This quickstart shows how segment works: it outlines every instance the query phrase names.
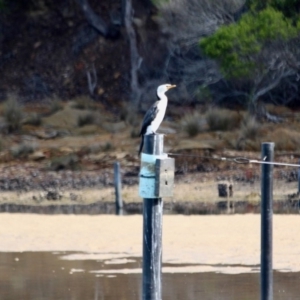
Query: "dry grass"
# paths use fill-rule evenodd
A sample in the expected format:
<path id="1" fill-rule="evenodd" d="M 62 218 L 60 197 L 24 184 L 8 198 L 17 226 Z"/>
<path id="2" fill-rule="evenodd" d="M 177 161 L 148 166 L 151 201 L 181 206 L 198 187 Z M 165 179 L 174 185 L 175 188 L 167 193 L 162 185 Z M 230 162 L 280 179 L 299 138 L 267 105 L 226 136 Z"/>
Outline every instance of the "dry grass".
<path id="1" fill-rule="evenodd" d="M 10 149 L 10 151 L 13 157 L 18 158 L 25 158 L 27 157 L 34 152 L 37 148 L 37 146 L 36 145 L 31 143 L 32 144 L 26 143 L 21 143 L 21 144 L 14 146 Z"/>
<path id="2" fill-rule="evenodd" d="M 93 124 L 89 124 L 82 127 L 78 127 L 73 129 L 72 132 L 75 135 L 93 135 L 104 134 L 105 132 L 97 125 Z"/>
<path id="3" fill-rule="evenodd" d="M 55 171 L 64 170 L 68 169 L 69 170 L 79 170 L 80 168 L 79 161 L 78 157 L 74 154 L 71 154 L 63 156 L 59 157 L 56 157 L 52 158 L 49 165 L 49 169 Z"/>
<path id="4" fill-rule="evenodd" d="M 110 142 L 106 142 L 102 148 L 103 151 L 107 152 L 115 150 L 115 149 L 114 145 Z"/>
<path id="5" fill-rule="evenodd" d="M 277 124 L 269 123 L 259 123 L 251 118 L 244 122 L 240 130 L 238 138 L 236 143 L 231 143 L 232 147 L 238 150 L 256 151 L 260 151 L 262 141 L 263 142 L 275 142 L 275 151 L 300 151 L 300 126 L 297 124 L 281 123 Z"/>
<path id="6" fill-rule="evenodd" d="M 218 197 L 217 181 L 208 181 L 206 182 L 176 183 L 174 187 L 174 196 L 170 198 L 165 198 L 164 201 L 179 202 L 197 202 L 212 203 L 220 201 L 226 201 L 227 199 Z M 57 204 L 72 204 L 80 203 L 86 205 L 100 201 L 111 202 L 115 202 L 115 194 L 114 187 L 106 187 L 99 189 L 93 189 L 89 188 L 80 190 L 68 190 L 62 191 L 62 197 Z M 41 198 L 41 191 L 32 191 L 30 192 L 20 194 L 16 192 L 3 192 L 0 196 L 0 203 L 10 203 L 34 205 L 49 205 L 49 201 L 44 198 Z M 230 201 L 247 201 L 254 204 L 260 202 L 260 182 L 256 181 L 254 184 L 236 183 L 234 185 L 234 196 L 229 198 Z M 274 201 L 279 200 L 286 199 L 287 195 L 297 191 L 297 182 L 290 183 L 275 181 L 274 188 Z M 126 202 L 141 202 L 142 200 L 138 193 L 138 185 L 132 186 L 123 186 L 122 191 L 122 199 Z M 75 194 L 77 200 L 74 202 L 70 196 L 71 194 Z"/>
<path id="7" fill-rule="evenodd" d="M 71 130 L 75 129 L 78 125 L 78 120 L 81 118 L 85 118 L 86 115 L 91 114 L 91 112 L 81 110 L 72 108 L 68 106 L 67 105 L 64 109 L 57 112 L 50 116 L 43 118 L 43 124 L 50 127 L 60 129 L 58 128 L 69 130 L 73 131 Z M 98 112 L 93 112 L 94 116 L 94 124 L 98 122 L 101 120 L 101 116 Z"/>
<path id="8" fill-rule="evenodd" d="M 138 127 L 132 127 L 131 131 L 130 132 L 130 137 L 133 138 L 138 138 L 140 135 L 140 128 Z"/>
<path id="9" fill-rule="evenodd" d="M 300 124 L 294 120 L 286 119 L 286 122 L 278 124 L 270 123 L 259 123 L 247 118 L 240 122 L 242 129 L 235 125 L 234 127 L 222 124 L 223 128 L 229 127 L 228 131 L 202 131 L 202 127 L 199 133 L 191 138 L 184 132 L 180 132 L 180 126 L 173 121 L 164 121 L 161 128 L 166 127 L 165 149 L 169 152 L 174 152 L 201 153 L 198 155 L 207 155 L 224 149 L 239 150 L 260 151 L 261 142 L 270 141 L 275 142 L 275 151 L 300 151 Z M 109 113 L 103 114 L 98 112 L 94 112 L 97 116 L 96 124 L 99 120 L 103 121 L 101 126 L 95 124 L 78 127 L 78 118 L 92 112 L 85 110 L 73 109 L 70 103 L 65 103 L 64 108 L 53 115 L 41 118 L 43 120 L 41 131 L 51 128 L 55 131 L 68 130 L 69 136 L 62 136 L 58 134 L 54 139 L 49 140 L 39 139 L 39 148 L 47 150 L 52 149 L 59 150 L 69 148 L 74 152 L 78 151 L 84 146 L 90 146 L 96 144 L 101 144 L 101 148 L 100 152 L 111 151 L 135 155 L 139 144 L 139 139 L 133 139 L 129 136 L 136 137 L 138 134 L 139 126 L 129 126 L 127 122 L 116 122 L 116 116 L 111 122 Z M 20 143 L 21 139 L 17 136 L 11 135 L 5 135 L 4 138 L 8 139 L 5 144 L 5 149 L 11 149 L 16 143 Z M 221 115 L 232 116 L 233 120 L 231 124 L 237 124 L 242 117 L 242 113 L 226 110 L 222 110 Z M 27 125 L 22 127 L 22 133 L 30 135 L 40 129 L 34 126 L 26 128 Z M 205 115 L 198 112 L 187 116 L 195 119 L 193 121 L 197 122 L 199 118 L 204 119 Z M 21 150 L 15 149 L 15 157 L 23 155 Z M 92 168 L 93 161 L 88 167 Z M 174 127 L 177 131 L 171 132 Z M 50 158 L 54 156 L 51 151 Z M 182 112 L 182 107 L 177 109 Z M 10 161 L 13 157 L 9 155 Z"/>
<path id="10" fill-rule="evenodd" d="M 212 203 L 220 201 L 226 201 L 227 198 L 222 198 L 218 196 L 217 181 L 209 181 L 205 182 L 176 183 L 174 187 L 174 193 L 173 197 L 164 199 L 165 201 L 178 202 L 197 202 Z M 261 191 L 260 182 L 256 181 L 254 184 L 236 183 L 234 185 L 234 193 L 233 197 L 228 198 L 231 201 L 250 201 L 257 204 L 260 200 L 260 195 Z M 81 191 L 76 191 L 80 196 L 80 203 L 89 204 L 100 200 L 104 201 L 113 202 L 115 201 L 115 196 L 114 187 L 107 187 L 99 189 L 85 189 Z M 278 182 L 274 186 L 274 200 L 282 200 L 290 193 L 297 190 L 297 182 L 290 183 Z M 138 185 L 132 186 L 123 186 L 122 191 L 122 199 L 126 202 L 141 202 L 142 200 L 138 193 Z M 70 202 L 73 204 L 75 203 L 67 199 L 69 193 L 65 192 L 67 198 L 59 202 L 65 203 Z M 24 193 L 23 197 L 25 197 Z"/>
<path id="11" fill-rule="evenodd" d="M 212 138 L 208 139 L 208 134 L 205 133 L 203 134 L 198 135 L 196 139 L 180 139 L 171 149 L 172 152 L 193 151 L 193 154 L 198 154 L 198 152 L 202 153 L 204 151 L 208 150 L 208 151 L 212 150 L 212 151 L 217 149 L 222 142 L 221 140 L 213 139 Z"/>
<path id="12" fill-rule="evenodd" d="M 24 120 L 23 124 L 28 125 L 38 126 L 42 125 L 42 118 L 40 114 L 34 112 L 34 113 L 29 114 L 29 116 Z"/>
<path id="13" fill-rule="evenodd" d="M 241 126 L 240 133 L 240 137 L 246 139 L 256 139 L 259 133 L 260 129 L 260 124 L 254 117 L 247 115 L 243 120 Z"/>
<path id="14" fill-rule="evenodd" d="M 101 119 L 99 119 L 99 126 L 108 132 L 114 134 L 124 132 L 128 130 L 128 125 L 124 122 L 123 121 L 119 122 L 100 122 Z"/>
<path id="15" fill-rule="evenodd" d="M 77 124 L 78 116 L 83 113 L 79 110 L 72 109 L 68 107 L 67 107 L 62 110 L 60 110 L 55 113 L 54 114 L 43 119 L 43 123 L 48 126 L 50 127 L 57 128 L 63 128 L 69 130 L 77 126 Z"/>
<path id="16" fill-rule="evenodd" d="M 270 130 L 267 135 L 267 139 L 275 143 L 275 150 L 280 151 L 299 151 L 300 149 L 300 132 L 298 131 L 292 130 L 289 128 L 284 128 L 278 127 L 280 128 L 274 128 L 272 131 Z"/>
<path id="17" fill-rule="evenodd" d="M 138 112 L 136 107 L 131 103 L 126 102 L 121 106 L 120 111 L 120 120 L 125 122 L 130 125 L 134 127 L 140 126 L 140 121 L 138 117 L 137 119 Z"/>
<path id="18" fill-rule="evenodd" d="M 3 136 L 0 136 L 0 151 L 4 151 L 2 150 L 6 149 L 6 143 L 7 145 L 6 141 Z"/>
<path id="19" fill-rule="evenodd" d="M 241 120 L 241 115 L 234 111 L 225 109 L 213 108 L 215 109 L 211 109 L 206 112 L 205 117 L 208 127 L 211 131 L 224 131 L 231 130 L 239 126 L 239 124 Z"/>
<path id="20" fill-rule="evenodd" d="M 282 106 L 278 105 L 280 106 L 270 104 L 266 104 L 268 105 L 265 105 L 267 111 L 271 114 L 279 116 L 289 116 L 293 113 L 292 112 L 288 107 Z"/>
<path id="21" fill-rule="evenodd" d="M 79 96 L 73 99 L 73 108 L 83 110 L 94 110 L 96 107 L 95 102 L 89 96 L 83 95 L 81 96 Z"/>
<path id="22" fill-rule="evenodd" d="M 95 143 L 97 144 L 88 145 L 84 145 L 80 150 L 82 153 L 91 154 L 97 154 L 101 153 L 103 149 L 103 145 L 100 143 Z"/>
<path id="23" fill-rule="evenodd" d="M 76 136 L 76 135 L 62 137 L 62 138 L 42 140 L 39 141 L 40 148 L 49 149 L 69 149 L 73 150 L 70 152 L 75 152 L 80 150 L 83 146 L 99 144 L 103 145 L 107 142 L 117 144 L 119 140 L 118 138 L 111 135 L 110 134 L 102 133 L 103 134 L 87 135 L 83 136 L 83 135 Z"/>
<path id="24" fill-rule="evenodd" d="M 5 119 L 8 131 L 8 132 L 12 132 L 17 131 L 21 129 L 22 125 L 23 112 L 20 103 L 18 103 L 17 96 L 12 94 L 11 93 L 8 97 L 7 101 L 5 103 L 3 114 Z"/>
<path id="25" fill-rule="evenodd" d="M 63 105 L 62 100 L 58 99 L 51 99 L 50 102 L 50 114 L 53 114 L 63 109 L 64 106 Z"/>
<path id="26" fill-rule="evenodd" d="M 224 132 L 223 137 L 223 139 L 226 144 L 226 148 L 240 150 L 242 150 L 240 143 L 241 139 L 238 137 L 238 133 L 235 131 L 231 131 L 229 132 Z"/>
<path id="27" fill-rule="evenodd" d="M 185 115 L 183 117 L 180 122 L 181 122 L 181 126 L 184 131 L 189 137 L 193 137 L 197 135 L 206 129 L 206 122 L 204 117 L 197 112 L 193 112 L 195 113 L 188 113 Z"/>
<path id="28" fill-rule="evenodd" d="M 95 124 L 96 120 L 96 117 L 94 113 L 92 112 L 82 115 L 80 115 L 78 116 L 77 125 L 80 127 L 82 127 L 86 125 L 90 125 Z"/>
<path id="29" fill-rule="evenodd" d="M 224 140 L 230 149 L 241 150 L 257 151 L 260 149 L 261 137 L 262 137 L 261 132 L 261 124 L 258 123 L 255 118 L 246 115 L 242 121 L 240 128 L 238 131 L 233 130 L 224 132 Z"/>

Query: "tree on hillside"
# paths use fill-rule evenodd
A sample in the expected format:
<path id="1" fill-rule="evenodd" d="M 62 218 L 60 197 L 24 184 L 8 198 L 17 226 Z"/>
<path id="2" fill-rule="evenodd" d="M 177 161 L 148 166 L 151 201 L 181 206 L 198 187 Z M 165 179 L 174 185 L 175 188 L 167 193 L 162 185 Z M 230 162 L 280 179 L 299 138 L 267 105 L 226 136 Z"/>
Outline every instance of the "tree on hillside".
<path id="1" fill-rule="evenodd" d="M 263 1 L 259 0 L 246 0 L 246 5 L 253 11 L 258 11 L 268 8 L 266 7 L 271 7 L 276 10 L 282 12 L 285 17 L 291 18 L 294 20 L 298 19 L 300 11 L 300 4 L 299 0 L 267 0 Z"/>
<path id="2" fill-rule="evenodd" d="M 207 56 L 214 59 L 219 63 L 220 69 L 224 77 L 232 85 L 232 95 L 242 96 L 246 99 L 250 112 L 256 114 L 260 113 L 258 103 L 260 98 L 275 88 L 284 80 L 292 77 L 296 78 L 300 64 L 297 62 L 300 55 L 298 48 L 293 46 L 298 38 L 299 27 L 298 24 L 294 25 L 291 19 L 285 18 L 283 14 L 270 7 L 262 10 L 257 13 L 249 12 L 243 15 L 241 19 L 236 23 L 221 27 L 211 36 L 204 38 L 200 41 L 200 46 Z"/>
<path id="3" fill-rule="evenodd" d="M 128 42 L 130 59 L 129 79 L 129 86 L 130 88 L 127 95 L 134 105 L 134 107 L 138 107 L 143 93 L 143 89 L 139 82 L 139 75 L 143 58 L 139 53 L 138 36 L 136 27 L 134 23 L 134 9 L 132 0 L 120 0 L 121 8 L 121 14 L 111 12 L 110 15 L 111 23 L 106 22 L 97 14 L 95 12 L 90 5 L 88 0 L 75 0 L 80 6 L 89 24 L 99 33 L 106 38 L 115 38 L 120 34 L 119 26 L 124 26 Z M 143 8 L 147 15 L 149 15 L 153 6 L 150 0 L 143 0 L 138 3 Z M 95 71 L 91 73 L 87 70 L 88 83 L 90 92 L 94 90 L 97 80 L 92 82 L 92 75 L 96 73 Z M 93 76 L 93 77 L 97 79 L 96 75 Z"/>
<path id="4" fill-rule="evenodd" d="M 184 99 L 190 101 L 190 94 L 186 94 L 186 86 L 188 91 L 197 94 L 199 85 L 204 83 L 209 84 L 219 80 L 222 76 L 218 69 L 215 61 L 207 58 L 203 59 L 199 50 L 198 43 L 199 38 L 211 34 L 221 25 L 233 22 L 235 12 L 242 6 L 235 0 L 144 0 L 137 3 L 130 0 L 122 0 L 122 21 L 127 37 L 131 64 L 128 76 L 129 90 L 128 97 L 132 102 L 134 107 L 141 108 L 141 104 L 153 100 L 157 85 L 163 82 L 171 81 L 176 83 L 181 82 L 183 83 L 174 95 L 177 101 Z M 90 25 L 106 38 L 110 28 L 108 23 L 95 13 L 89 4 L 89 0 L 76 0 Z M 137 9 L 134 5 L 146 7 L 147 16 L 138 15 Z M 153 15 L 154 10 L 152 2 L 159 11 L 158 15 Z M 162 32 L 158 36 L 158 24 Z"/>
<path id="5" fill-rule="evenodd" d="M 88 0 L 75 0 L 81 9 L 88 23 L 94 31 L 94 35 L 99 34 L 108 39 L 116 39 L 120 34 L 120 27 L 122 23 L 121 16 L 113 12 L 110 12 L 110 21 L 108 22 L 104 20 L 101 16 L 97 14 L 91 6 Z M 93 98 L 98 83 L 98 79 L 96 70 L 94 62 L 90 62 L 91 67 L 86 66 L 86 72 L 88 88 L 90 94 Z M 80 35 L 82 39 L 86 38 L 86 32 Z M 73 52 L 79 52 L 77 49 L 81 47 L 74 47 L 75 51 Z"/>

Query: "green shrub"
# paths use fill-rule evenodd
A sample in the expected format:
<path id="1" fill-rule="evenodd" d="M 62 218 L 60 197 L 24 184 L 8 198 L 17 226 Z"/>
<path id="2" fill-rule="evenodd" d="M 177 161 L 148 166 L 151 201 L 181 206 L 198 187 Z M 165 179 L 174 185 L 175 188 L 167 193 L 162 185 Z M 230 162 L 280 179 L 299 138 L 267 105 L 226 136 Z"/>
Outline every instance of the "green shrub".
<path id="1" fill-rule="evenodd" d="M 263 61 L 255 58 L 267 46 L 273 41 L 277 39 L 286 40 L 292 39 L 296 37 L 298 33 L 298 29 L 293 26 L 292 20 L 285 18 L 281 12 L 271 7 L 267 7 L 257 13 L 248 12 L 242 15 L 238 22 L 234 22 L 224 26 L 220 26 L 217 31 L 200 41 L 200 45 L 204 53 L 210 57 L 219 61 L 222 72 L 229 78 L 251 78 L 257 75 L 258 72 L 263 74 L 269 70 L 268 60 Z"/>
<path id="2" fill-rule="evenodd" d="M 21 107 L 17 100 L 16 96 L 14 95 L 9 95 L 8 99 L 5 104 L 4 109 L 4 118 L 6 122 L 7 126 L 8 132 L 12 132 L 20 130 L 22 125 L 23 112 Z"/>

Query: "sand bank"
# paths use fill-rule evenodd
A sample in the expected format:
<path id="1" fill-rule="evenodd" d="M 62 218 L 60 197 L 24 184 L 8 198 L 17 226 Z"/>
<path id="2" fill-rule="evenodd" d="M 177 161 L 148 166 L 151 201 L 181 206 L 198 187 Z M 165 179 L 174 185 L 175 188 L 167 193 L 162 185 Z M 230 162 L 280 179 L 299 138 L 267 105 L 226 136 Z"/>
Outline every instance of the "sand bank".
<path id="1" fill-rule="evenodd" d="M 135 257 L 142 257 L 142 215 L 117 217 L 119 216 L 106 215 L 94 216 L 12 214 L 4 214 L 0 214 L 0 251 L 5 252 L 38 251 L 65 251 L 86 252 L 77 254 L 69 259 L 84 258 L 99 259 Z M 184 264 L 200 264 L 202 268 L 206 266 L 210 268 L 220 264 L 231 267 L 243 265 L 256 268 L 260 261 L 260 215 L 197 216 L 164 216 L 163 235 L 163 263 Z M 282 271 L 300 271 L 300 240 L 299 235 L 300 217 L 296 215 L 274 215 L 274 234 L 274 269 Z"/>

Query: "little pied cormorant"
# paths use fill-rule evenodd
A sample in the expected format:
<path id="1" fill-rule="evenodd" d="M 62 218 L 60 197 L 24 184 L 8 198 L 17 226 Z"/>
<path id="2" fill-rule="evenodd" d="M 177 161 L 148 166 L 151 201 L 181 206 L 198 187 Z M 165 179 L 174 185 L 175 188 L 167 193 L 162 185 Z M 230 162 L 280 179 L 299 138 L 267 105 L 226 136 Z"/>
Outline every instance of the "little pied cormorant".
<path id="1" fill-rule="evenodd" d="M 164 118 L 168 102 L 168 97 L 164 94 L 170 89 L 176 87 L 176 85 L 166 84 L 162 85 L 160 85 L 157 89 L 157 93 L 158 101 L 155 102 L 146 113 L 143 120 L 141 130 L 140 132 L 141 140 L 139 151 L 139 155 L 141 153 L 143 146 L 144 140 L 143 136 L 146 135 L 155 134 L 160 125 Z"/>

